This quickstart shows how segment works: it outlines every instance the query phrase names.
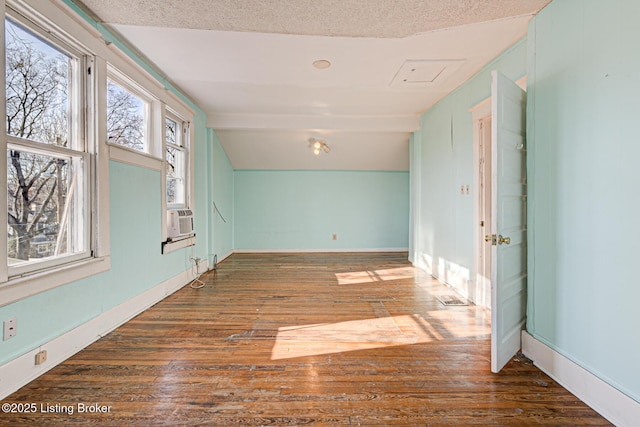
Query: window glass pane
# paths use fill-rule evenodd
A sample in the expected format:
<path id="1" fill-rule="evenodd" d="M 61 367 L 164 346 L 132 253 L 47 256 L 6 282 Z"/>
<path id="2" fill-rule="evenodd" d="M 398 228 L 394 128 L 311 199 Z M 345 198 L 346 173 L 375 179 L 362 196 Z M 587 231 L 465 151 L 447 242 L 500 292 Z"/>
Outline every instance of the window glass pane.
<path id="1" fill-rule="evenodd" d="M 61 52 L 26 30 L 5 18 L 6 70 L 6 117 L 7 133 L 12 136 L 24 138 L 43 143 L 68 146 L 70 108 L 69 101 L 72 58 Z"/>
<path id="2" fill-rule="evenodd" d="M 81 157 L 65 157 L 45 155 L 11 147 L 7 151 L 8 189 L 8 222 L 7 233 L 8 261 L 10 266 L 84 251 L 83 226 L 83 197 L 82 184 L 83 174 Z"/>
<path id="3" fill-rule="evenodd" d="M 176 145 L 180 145 L 178 137 L 179 128 L 178 123 L 171 119 L 167 118 L 165 120 L 165 134 L 166 142 L 170 144 Z"/>
<path id="4" fill-rule="evenodd" d="M 119 144 L 136 150 L 145 151 L 147 150 L 145 142 L 146 116 L 147 103 L 121 86 L 109 80 L 107 86 L 107 137 L 108 142 Z"/>
<path id="5" fill-rule="evenodd" d="M 184 152 L 178 148 L 168 145 L 167 144 L 166 153 L 166 197 L 168 205 L 184 205 L 185 201 L 185 195 L 184 186 L 185 182 L 184 177 Z"/>

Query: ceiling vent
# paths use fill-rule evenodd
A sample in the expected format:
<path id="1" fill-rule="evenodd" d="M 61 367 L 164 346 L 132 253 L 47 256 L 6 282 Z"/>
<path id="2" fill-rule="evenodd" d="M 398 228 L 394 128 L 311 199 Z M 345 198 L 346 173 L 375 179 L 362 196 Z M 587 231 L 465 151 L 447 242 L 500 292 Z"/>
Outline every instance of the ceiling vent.
<path id="1" fill-rule="evenodd" d="M 445 82 L 449 76 L 453 74 L 466 60 L 458 59 L 460 60 L 406 60 L 399 69 L 390 84 L 391 87 L 398 88 L 431 88 L 439 85 Z"/>

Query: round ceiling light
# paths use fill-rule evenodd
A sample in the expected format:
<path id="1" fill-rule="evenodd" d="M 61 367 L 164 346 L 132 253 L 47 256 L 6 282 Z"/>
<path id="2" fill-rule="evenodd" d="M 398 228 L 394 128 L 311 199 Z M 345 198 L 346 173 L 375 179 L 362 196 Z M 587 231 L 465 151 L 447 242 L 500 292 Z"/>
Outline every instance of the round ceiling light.
<path id="1" fill-rule="evenodd" d="M 326 69 L 330 67 L 331 67 L 331 62 L 327 60 L 321 59 L 322 60 L 317 60 L 312 63 L 315 68 L 318 69 Z"/>

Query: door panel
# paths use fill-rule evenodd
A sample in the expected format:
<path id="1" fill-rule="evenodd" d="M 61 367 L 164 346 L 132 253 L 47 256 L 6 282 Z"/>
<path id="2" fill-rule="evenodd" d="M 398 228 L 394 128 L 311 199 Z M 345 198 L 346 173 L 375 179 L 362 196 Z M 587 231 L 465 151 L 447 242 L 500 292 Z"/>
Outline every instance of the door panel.
<path id="1" fill-rule="evenodd" d="M 526 93 L 518 86 L 499 72 L 495 70 L 492 74 L 492 163 L 494 167 L 492 171 L 492 206 L 491 229 L 498 238 L 498 244 L 492 247 L 492 266 L 491 270 L 492 304 L 491 370 L 498 373 L 520 348 L 521 331 L 525 324 L 527 279 L 526 252 L 526 125 L 525 121 Z M 511 240 L 500 242 L 500 237 Z"/>

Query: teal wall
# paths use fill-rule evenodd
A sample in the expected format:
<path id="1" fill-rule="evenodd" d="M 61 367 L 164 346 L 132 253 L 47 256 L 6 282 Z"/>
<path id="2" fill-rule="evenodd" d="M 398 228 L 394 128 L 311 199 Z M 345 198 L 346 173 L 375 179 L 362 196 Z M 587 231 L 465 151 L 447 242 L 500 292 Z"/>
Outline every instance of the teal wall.
<path id="1" fill-rule="evenodd" d="M 408 248 L 409 172 L 309 171 L 236 171 L 234 185 L 235 220 L 234 243 L 236 249 L 298 249 L 307 250 Z M 334 233 L 338 235 L 336 241 L 331 240 Z"/>
<path id="2" fill-rule="evenodd" d="M 213 248 L 209 261 L 213 263 L 213 255 L 217 257 L 218 262 L 231 253 L 233 249 L 234 194 L 233 190 L 234 186 L 234 171 L 229 160 L 214 131 L 209 129 L 210 146 L 212 151 L 212 167 L 209 172 L 212 176 L 212 196 L 209 205 L 209 209 L 213 226 L 213 234 L 212 236 Z M 214 212 L 214 201 L 218 211 Z"/>
<path id="3" fill-rule="evenodd" d="M 413 242 L 410 257 L 415 264 L 430 271 L 440 279 L 447 282 L 469 297 L 473 297 L 474 266 L 473 209 L 474 179 L 472 114 L 468 111 L 491 95 L 491 70 L 497 69 L 513 80 L 518 80 L 526 74 L 526 41 L 522 40 L 513 46 L 468 81 L 421 116 L 421 130 L 413 134 L 411 168 L 414 190 L 412 194 Z M 470 185 L 470 194 L 460 195 L 460 185 Z"/>
<path id="4" fill-rule="evenodd" d="M 110 211 L 111 267 L 109 271 L 32 296 L 0 308 L 0 320 L 15 316 L 18 320 L 18 333 L 14 339 L 0 342 L 0 365 L 5 363 L 59 336 L 189 268 L 191 249 L 186 249 L 163 255 L 160 250 L 161 234 L 161 177 L 159 172 L 112 161 L 110 165 Z M 206 239 L 194 253 L 199 257 L 206 246 Z"/>
<path id="5" fill-rule="evenodd" d="M 555 0 L 530 24 L 528 58 L 528 134 L 529 214 L 530 222 L 528 331 L 534 336 L 640 402 L 640 370 L 637 363 L 640 352 L 640 311 L 637 307 L 640 296 L 637 261 L 639 233 L 637 187 L 640 182 L 638 127 L 640 112 L 640 27 L 637 22 L 640 12 L 640 3 L 636 0 Z"/>
<path id="6" fill-rule="evenodd" d="M 196 112 L 194 123 L 195 139 L 193 143 L 195 180 L 194 185 L 196 246 L 179 250 L 165 255 L 161 255 L 161 217 L 163 213 L 161 203 L 161 174 L 157 171 L 112 161 L 109 165 L 111 269 L 106 272 L 53 289 L 0 307 L 0 319 L 18 318 L 18 332 L 15 338 L 0 342 L 0 365 L 6 363 L 71 330 L 159 284 L 191 268 L 190 256 L 205 258 L 213 251 L 213 243 L 210 238 L 208 199 L 211 189 L 208 173 L 213 163 L 206 124 L 206 115 L 134 55 L 133 59 L 157 77 L 166 88 L 185 100 Z M 227 170 L 231 167 L 225 157 L 218 156 L 216 165 Z M 98 24 L 92 23 L 105 34 L 105 39 L 116 40 Z"/>

